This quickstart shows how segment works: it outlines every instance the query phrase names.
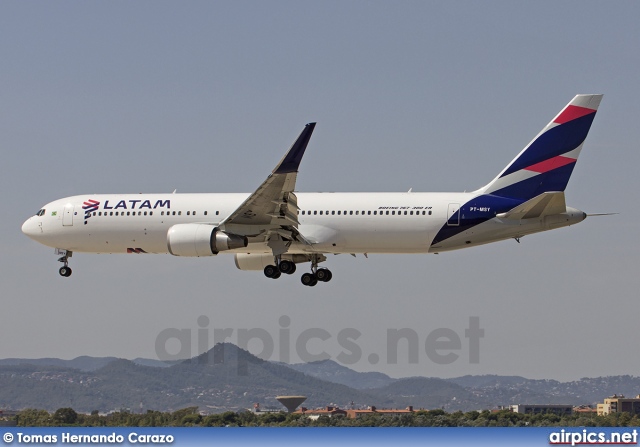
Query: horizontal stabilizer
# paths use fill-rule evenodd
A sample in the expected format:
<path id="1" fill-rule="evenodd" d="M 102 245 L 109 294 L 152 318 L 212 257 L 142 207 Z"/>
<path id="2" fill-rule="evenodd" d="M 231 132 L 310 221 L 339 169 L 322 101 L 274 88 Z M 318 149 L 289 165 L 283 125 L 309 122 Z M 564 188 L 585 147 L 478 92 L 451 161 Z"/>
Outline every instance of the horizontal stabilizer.
<path id="1" fill-rule="evenodd" d="M 505 213 L 498 214 L 497 217 L 505 219 L 522 219 L 537 218 L 549 215 L 560 214 L 566 212 L 566 205 L 564 192 L 545 192 L 512 209 Z"/>

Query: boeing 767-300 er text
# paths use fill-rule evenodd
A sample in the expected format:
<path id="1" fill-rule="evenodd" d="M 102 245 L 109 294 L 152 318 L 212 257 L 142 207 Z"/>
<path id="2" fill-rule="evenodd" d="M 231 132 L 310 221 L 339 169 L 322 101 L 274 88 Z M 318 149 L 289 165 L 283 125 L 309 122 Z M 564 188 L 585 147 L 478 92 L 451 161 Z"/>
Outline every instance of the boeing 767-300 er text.
<path id="1" fill-rule="evenodd" d="M 262 270 L 269 279 L 294 274 L 297 264 L 310 262 L 310 271 L 301 275 L 303 285 L 311 286 L 332 280 L 332 271 L 317 266 L 327 260 L 326 254 L 413 253 L 436 253 L 470 247 L 567 226 L 580 222 L 588 216 L 583 212 L 566 206 L 564 192 L 603 95 L 578 95 L 487 185 L 473 192 L 445 193 L 308 193 L 294 192 L 298 169 L 316 123 L 307 124 L 290 149 L 263 183 L 252 194 L 181 194 L 81 195 L 60 199 L 47 204 L 23 224 L 22 231 L 33 240 L 56 249 L 62 263 L 59 273 L 66 278 L 72 274 L 68 262 L 73 252 L 155 254 L 196 257 L 233 253 L 237 267 L 242 270 Z"/>

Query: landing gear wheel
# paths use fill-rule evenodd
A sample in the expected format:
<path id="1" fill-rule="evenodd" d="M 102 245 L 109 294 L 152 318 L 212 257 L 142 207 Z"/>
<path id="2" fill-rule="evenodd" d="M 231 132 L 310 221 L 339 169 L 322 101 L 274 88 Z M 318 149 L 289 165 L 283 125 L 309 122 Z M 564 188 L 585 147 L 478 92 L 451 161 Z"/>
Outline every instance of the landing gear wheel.
<path id="1" fill-rule="evenodd" d="M 301 280 L 302 284 L 306 286 L 314 286 L 317 284 L 318 280 L 314 274 L 312 273 L 306 273 L 302 275 Z"/>
<path id="2" fill-rule="evenodd" d="M 292 262 L 287 260 L 282 260 L 279 264 L 279 270 L 280 272 L 285 274 L 289 274 L 289 275 L 294 273 L 296 269 L 296 265 Z"/>
<path id="3" fill-rule="evenodd" d="M 274 279 L 277 279 L 280 275 L 281 274 L 277 267 L 274 265 L 267 265 L 264 269 L 264 273 L 266 277 Z"/>
<path id="4" fill-rule="evenodd" d="M 329 282 L 332 278 L 332 274 L 330 270 L 325 268 L 323 268 L 317 270 L 316 275 L 318 281 L 327 282 Z"/>
<path id="5" fill-rule="evenodd" d="M 72 256 L 73 252 L 68 250 L 56 249 L 56 254 L 62 254 L 62 258 L 61 256 L 57 261 L 63 263 L 63 267 L 59 268 L 59 274 L 64 277 L 68 277 L 72 274 L 72 270 L 68 265 L 68 259 Z"/>

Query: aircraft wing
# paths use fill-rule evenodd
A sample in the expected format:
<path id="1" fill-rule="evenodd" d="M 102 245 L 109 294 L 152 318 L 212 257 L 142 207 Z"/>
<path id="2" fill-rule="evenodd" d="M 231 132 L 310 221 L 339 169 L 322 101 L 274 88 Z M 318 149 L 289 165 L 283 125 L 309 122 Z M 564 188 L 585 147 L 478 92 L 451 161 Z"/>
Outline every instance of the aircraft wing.
<path id="1" fill-rule="evenodd" d="M 536 218 L 548 215 L 558 214 L 566 212 L 566 205 L 564 192 L 545 192 L 512 209 L 505 213 L 498 214 L 496 217 L 507 219 L 521 219 Z"/>
<path id="2" fill-rule="evenodd" d="M 249 237 L 251 242 L 265 241 L 273 250 L 275 255 L 286 252 L 287 244 L 294 240 L 307 243 L 298 232 L 298 212 L 297 199 L 294 192 L 298 168 L 314 129 L 316 123 L 308 123 L 286 154 L 267 178 L 239 207 L 220 223 L 219 227 L 224 230 Z"/>

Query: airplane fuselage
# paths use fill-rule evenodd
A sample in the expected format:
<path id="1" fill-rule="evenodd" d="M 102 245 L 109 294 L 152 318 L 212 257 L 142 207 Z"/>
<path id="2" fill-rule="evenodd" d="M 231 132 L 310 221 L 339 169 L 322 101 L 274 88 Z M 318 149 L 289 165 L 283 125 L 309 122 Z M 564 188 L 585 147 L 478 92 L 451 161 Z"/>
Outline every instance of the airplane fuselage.
<path id="1" fill-rule="evenodd" d="M 571 208 L 550 220 L 546 218 L 517 220 L 495 217 L 523 202 L 472 193 L 297 193 L 299 231 L 311 244 L 293 242 L 287 253 L 437 253 L 521 236 L 577 223 L 585 218 L 584 212 Z M 245 200 L 249 194 L 235 193 L 225 194 L 190 194 L 81 195 L 60 199 L 45 205 L 42 212 L 28 219 L 22 228 L 25 233 L 44 245 L 76 252 L 105 253 L 169 253 L 167 235 L 170 228 L 177 224 L 199 223 L 216 226 Z M 248 247 L 225 251 L 231 253 L 272 253 L 266 243 L 251 243 Z"/>

